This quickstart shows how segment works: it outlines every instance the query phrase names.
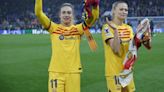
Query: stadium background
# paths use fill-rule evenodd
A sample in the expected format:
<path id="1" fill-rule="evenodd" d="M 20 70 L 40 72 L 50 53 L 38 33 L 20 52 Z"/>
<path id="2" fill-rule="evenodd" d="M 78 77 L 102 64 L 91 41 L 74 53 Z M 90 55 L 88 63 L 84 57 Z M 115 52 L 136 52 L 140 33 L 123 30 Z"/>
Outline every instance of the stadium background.
<path id="1" fill-rule="evenodd" d="M 49 36 L 45 30 L 44 31 L 36 18 L 34 11 L 34 6 L 35 0 L 0 0 L 0 92 L 47 92 L 47 84 L 48 74 L 47 70 L 50 59 L 51 51 L 51 46 Z M 153 21 L 154 27 L 154 35 L 152 41 L 153 50 L 148 51 L 143 48 L 142 47 L 139 53 L 139 58 L 135 66 L 135 76 L 136 86 L 137 92 L 163 92 L 164 74 L 164 56 L 163 58 L 164 52 L 164 33 L 164 0 L 123 0 L 128 2 L 129 6 L 129 16 L 126 22 L 133 26 L 134 31 L 139 20 L 146 17 Z M 94 36 L 98 44 L 98 48 L 97 52 L 93 53 L 90 51 L 87 43 L 84 36 L 81 45 L 81 59 L 84 69 L 82 74 L 82 78 L 81 88 L 82 92 L 107 92 L 105 79 L 104 74 L 104 55 L 102 43 L 101 39 L 100 30 L 103 23 L 104 22 L 103 17 L 106 13 L 110 13 L 111 5 L 115 0 L 100 0 L 100 18 L 95 25 L 91 28 L 91 32 L 95 33 Z M 44 0 L 44 12 L 55 22 L 59 23 L 58 15 L 58 11 L 61 4 L 65 2 L 72 3 L 75 7 L 75 22 L 78 23 L 82 21 L 81 16 L 82 0 Z M 21 35 L 12 35 L 14 34 L 23 34 Z M 32 35 L 34 34 L 41 34 L 39 35 Z"/>

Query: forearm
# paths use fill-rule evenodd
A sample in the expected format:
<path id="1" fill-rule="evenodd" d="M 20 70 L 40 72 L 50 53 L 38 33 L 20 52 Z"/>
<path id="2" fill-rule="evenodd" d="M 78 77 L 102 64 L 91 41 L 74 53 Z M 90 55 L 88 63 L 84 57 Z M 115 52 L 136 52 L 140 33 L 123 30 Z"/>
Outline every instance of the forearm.
<path id="1" fill-rule="evenodd" d="M 42 4 L 42 0 L 35 0 L 35 13 L 37 17 L 41 23 L 45 28 L 48 28 L 49 27 L 50 21 L 48 17 L 43 13 Z"/>
<path id="2" fill-rule="evenodd" d="M 112 43 L 110 44 L 112 49 L 114 52 L 114 53 L 119 54 L 120 52 L 120 39 L 118 35 L 118 32 L 116 30 L 114 33 L 114 37 Z"/>

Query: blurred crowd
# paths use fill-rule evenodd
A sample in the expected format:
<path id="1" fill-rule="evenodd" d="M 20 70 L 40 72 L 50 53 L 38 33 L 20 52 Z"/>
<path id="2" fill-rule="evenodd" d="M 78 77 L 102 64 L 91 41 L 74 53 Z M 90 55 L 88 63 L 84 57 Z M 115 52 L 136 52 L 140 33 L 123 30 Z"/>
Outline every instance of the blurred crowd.
<path id="1" fill-rule="evenodd" d="M 37 29 L 41 28 L 41 26 L 38 21 L 34 13 L 34 8 L 35 0 L 1 0 L 0 7 L 0 29 L 11 29 L 9 30 L 16 29 Z M 144 0 L 123 0 L 126 1 L 128 3 L 129 7 L 129 15 L 130 17 L 149 16 L 164 16 L 164 2 L 161 0 L 148 0 L 150 1 Z M 82 0 L 43 0 L 43 9 L 47 16 L 57 23 L 59 23 L 59 17 L 58 17 L 60 6 L 61 4 L 66 2 L 71 3 L 74 5 L 75 11 L 75 22 L 78 23 L 82 21 L 82 17 L 81 19 L 82 14 L 82 10 L 83 4 Z M 117 0 L 100 0 L 100 18 L 101 16 L 106 11 L 110 11 L 112 6 L 112 3 Z M 98 28 L 101 23 L 101 20 L 97 22 L 97 25 L 95 25 L 95 28 Z"/>

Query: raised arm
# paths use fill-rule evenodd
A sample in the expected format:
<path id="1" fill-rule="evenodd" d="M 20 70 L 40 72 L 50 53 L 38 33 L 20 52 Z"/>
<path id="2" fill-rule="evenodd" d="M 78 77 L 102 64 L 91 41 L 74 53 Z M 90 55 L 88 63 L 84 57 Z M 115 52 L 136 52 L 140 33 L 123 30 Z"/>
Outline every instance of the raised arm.
<path id="1" fill-rule="evenodd" d="M 88 41 L 88 43 L 92 51 L 96 51 L 97 46 L 96 42 L 93 37 L 89 30 L 90 27 L 95 23 L 99 16 L 99 0 L 85 0 L 84 7 L 84 13 L 83 11 L 84 16 L 83 17 L 85 18 L 83 23 L 82 24 L 83 29 L 84 33 L 85 34 Z"/>
<path id="2" fill-rule="evenodd" d="M 114 37 L 109 40 L 108 39 L 107 45 L 108 43 L 114 52 L 115 53 L 119 55 L 120 55 L 121 51 L 120 48 L 121 50 L 120 46 L 121 48 L 121 43 L 120 45 L 121 41 L 119 37 L 117 27 L 108 20 L 108 18 L 106 18 L 106 20 L 108 24 L 114 31 Z"/>
<path id="3" fill-rule="evenodd" d="M 35 13 L 40 22 L 44 27 L 45 29 L 49 29 L 51 20 L 43 13 L 42 6 L 42 0 L 35 0 Z"/>

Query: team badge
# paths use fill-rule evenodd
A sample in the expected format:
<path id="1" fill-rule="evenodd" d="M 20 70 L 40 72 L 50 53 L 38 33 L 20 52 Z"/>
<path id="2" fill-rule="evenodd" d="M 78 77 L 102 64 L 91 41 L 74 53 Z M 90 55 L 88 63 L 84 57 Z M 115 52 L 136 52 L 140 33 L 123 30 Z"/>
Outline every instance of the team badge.
<path id="1" fill-rule="evenodd" d="M 59 38 L 60 40 L 64 40 L 64 35 L 60 35 Z"/>

